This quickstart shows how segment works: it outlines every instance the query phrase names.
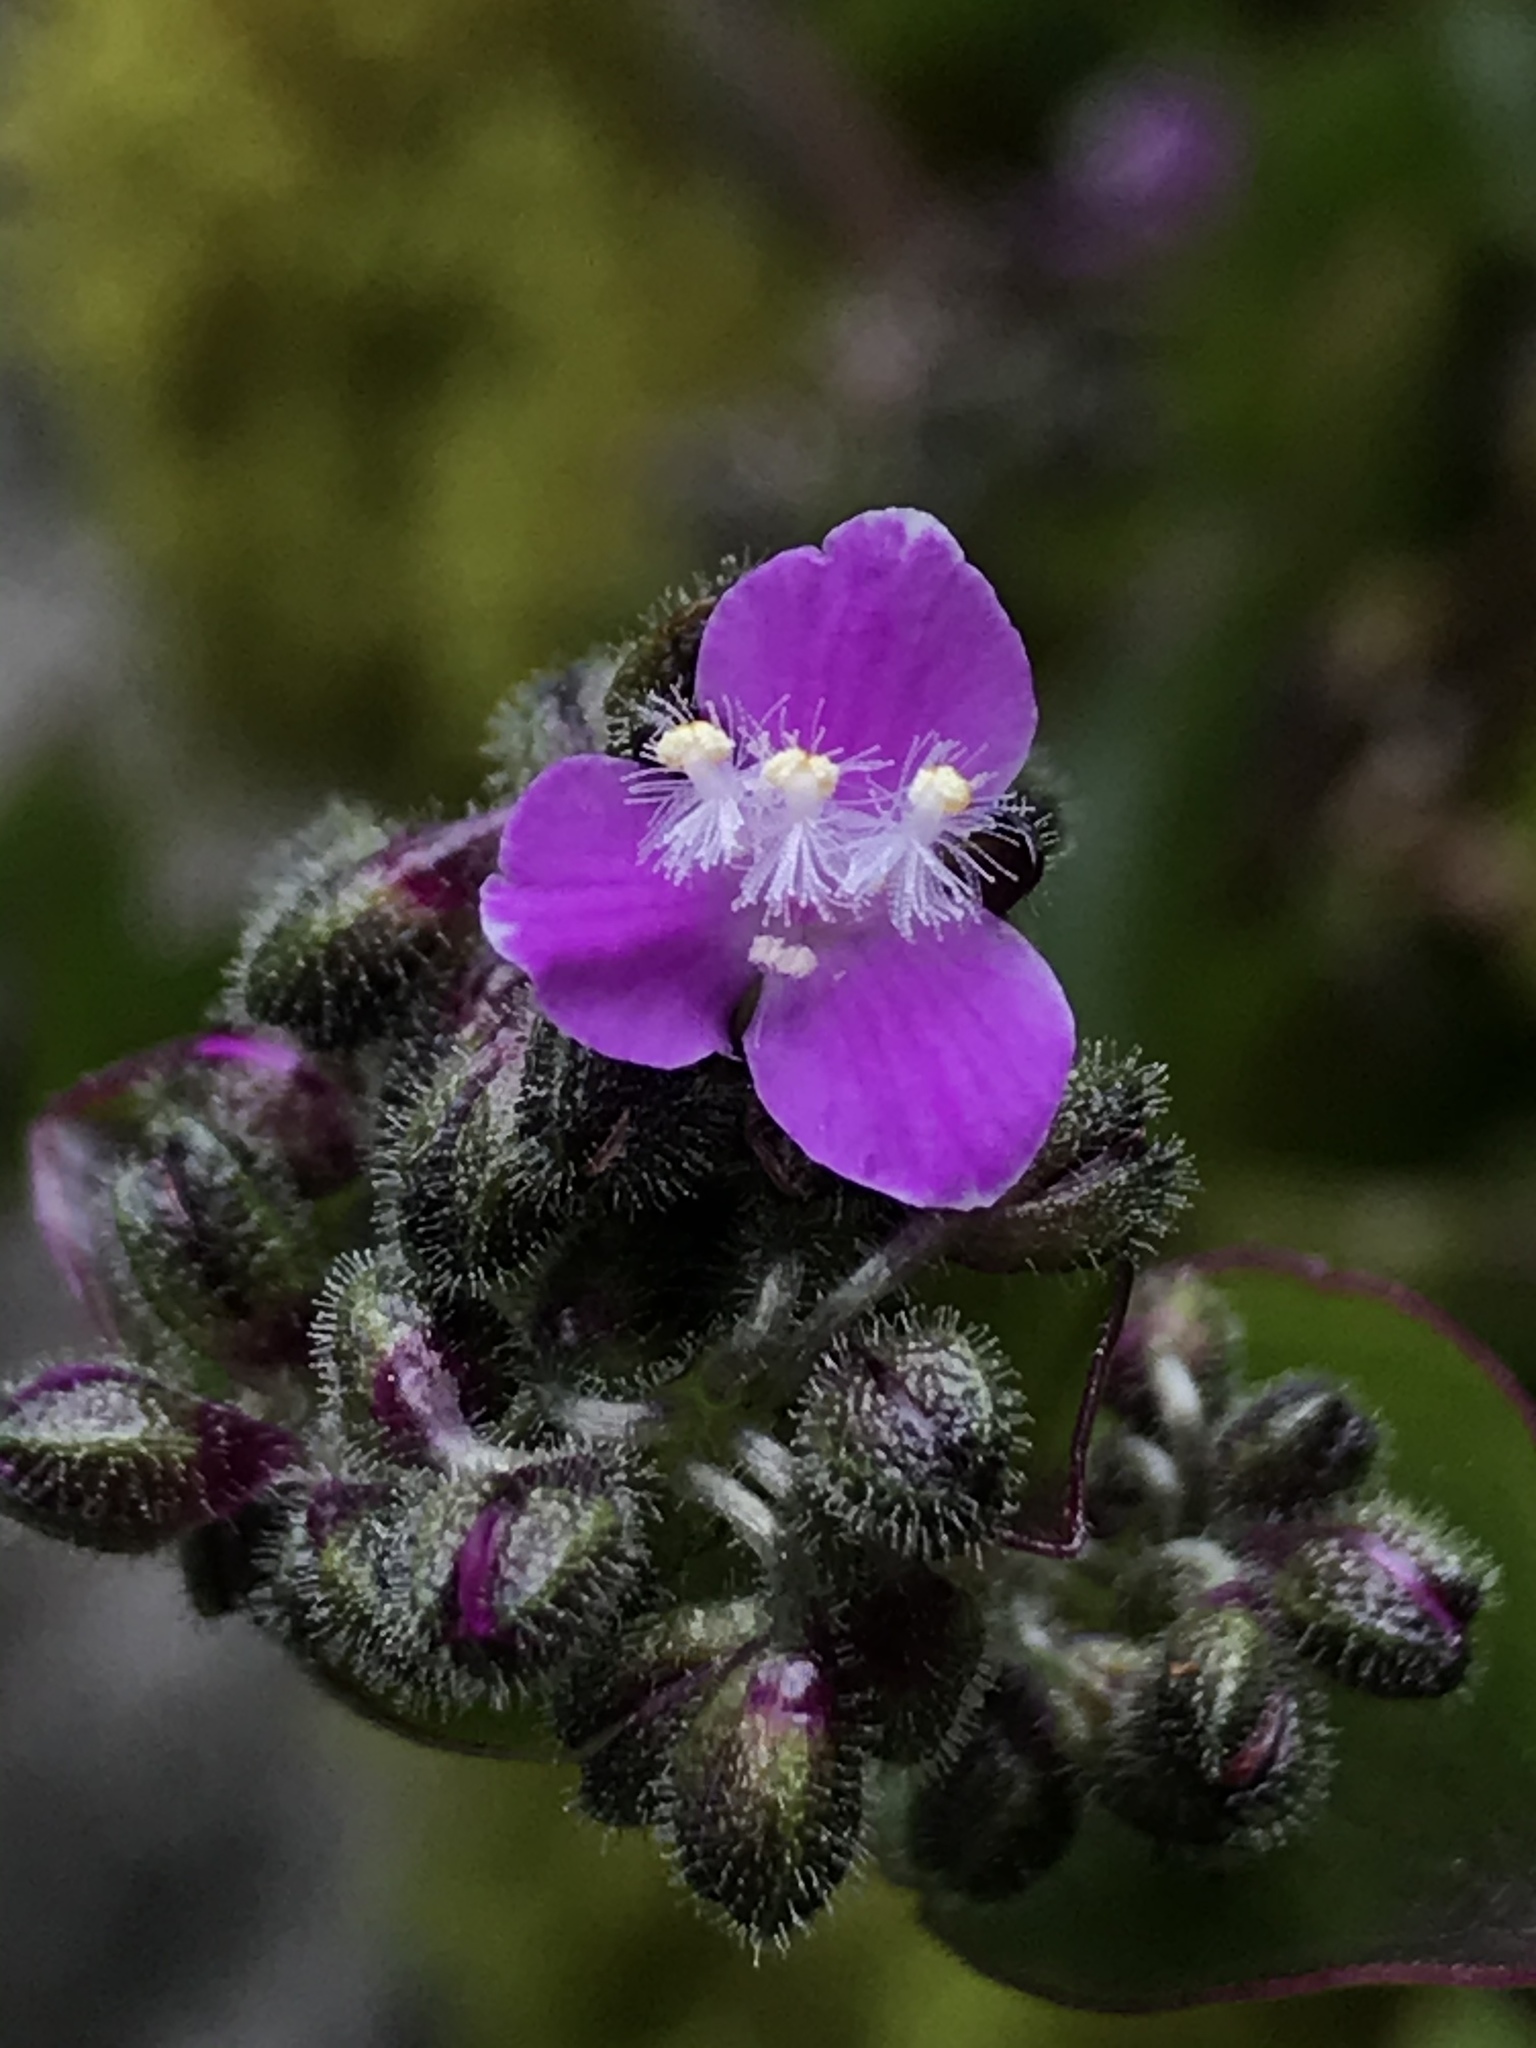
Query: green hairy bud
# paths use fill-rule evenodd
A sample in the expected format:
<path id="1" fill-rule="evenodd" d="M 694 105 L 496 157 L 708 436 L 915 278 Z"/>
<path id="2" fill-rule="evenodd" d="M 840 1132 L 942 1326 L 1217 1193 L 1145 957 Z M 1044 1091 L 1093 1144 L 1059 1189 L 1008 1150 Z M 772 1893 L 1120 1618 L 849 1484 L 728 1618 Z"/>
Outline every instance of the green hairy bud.
<path id="1" fill-rule="evenodd" d="M 616 1828 L 655 1824 L 665 1817 L 668 1768 L 676 1741 L 713 1686 L 763 1633 L 767 1616 L 758 1601 L 738 1600 L 684 1605 L 653 1618 L 628 1634 L 608 1664 L 579 1668 L 554 1700 L 555 1722 L 562 1740 L 581 1755 L 580 1809 L 591 1818 Z"/>
<path id="2" fill-rule="evenodd" d="M 994 1206 L 958 1218 L 949 1250 L 956 1262 L 986 1271 L 1066 1271 L 1132 1254 L 1145 1259 L 1160 1245 L 1188 1205 L 1195 1187 L 1194 1168 L 1183 1142 L 1158 1130 L 1168 1111 L 1165 1069 L 1096 1044 L 1085 1048 L 1071 1075 L 1049 1137 L 1022 1180 Z"/>
<path id="3" fill-rule="evenodd" d="M 666 1833 L 677 1871 L 689 1888 L 756 1947 L 781 1942 L 817 1912 L 844 1877 L 858 1851 L 863 1829 L 863 1760 L 845 1725 L 846 1718 L 825 1665 L 804 1649 L 764 1651 L 742 1661 L 719 1679 L 694 1712 L 673 1751 L 666 1789 Z"/>
<path id="4" fill-rule="evenodd" d="M 941 1315 L 875 1322 L 820 1362 L 797 1416 L 794 1446 L 800 1460 L 800 1495 L 813 1522 L 903 1556 L 932 1559 L 954 1555 L 981 1541 L 1003 1515 L 1012 1497 L 1013 1464 L 1023 1447 L 1023 1406 L 1000 1351 L 989 1337 L 963 1328 L 955 1317 Z"/>
<path id="5" fill-rule="evenodd" d="M 239 1022 L 290 1031 L 302 1044 L 318 1052 L 350 1052 L 406 1027 L 420 1002 L 467 960 L 479 934 L 475 913 L 478 888 L 494 865 L 501 820 L 498 813 L 416 832 L 392 832 L 366 812 L 336 804 L 289 848 L 286 869 L 246 927 L 227 987 L 228 1012 Z"/>
<path id="6" fill-rule="evenodd" d="M 1301 1654 L 1345 1685 L 1388 1698 L 1430 1698 L 1455 1689 L 1466 1677 L 1472 1657 L 1471 1624 L 1492 1590 L 1497 1574 L 1469 1542 L 1401 1504 L 1381 1500 L 1314 1532 L 1298 1530 L 1299 1541 L 1274 1574 L 1274 1601 Z"/>
<path id="7" fill-rule="evenodd" d="M 1119 1817 L 1157 1840 L 1196 1847 L 1262 1848 L 1284 1837 L 1313 1808 L 1325 1787 L 1332 1760 L 1317 1698 L 1278 1650 L 1259 1618 L 1237 1604 L 1197 1610 L 1175 1624 L 1116 1703 L 1112 1732 L 1094 1782 L 1100 1798 Z"/>
<path id="8" fill-rule="evenodd" d="M 1082 1804 L 1078 1774 L 1055 1743 L 1050 1705 L 1037 1682 L 1023 1669 L 1002 1673 L 982 1701 L 974 1728 L 938 1774 L 919 1786 L 910 1802 L 906 1822 L 906 1853 L 917 1872 L 951 1892 L 979 1903 L 994 1903 L 1021 1893 L 1065 1855 L 1075 1836 Z"/>

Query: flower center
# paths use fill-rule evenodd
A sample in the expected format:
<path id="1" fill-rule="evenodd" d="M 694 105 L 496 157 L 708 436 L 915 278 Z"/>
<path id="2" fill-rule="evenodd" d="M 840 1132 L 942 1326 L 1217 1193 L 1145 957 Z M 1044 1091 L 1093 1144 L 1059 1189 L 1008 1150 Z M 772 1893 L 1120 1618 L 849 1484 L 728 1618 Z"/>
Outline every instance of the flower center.
<path id="1" fill-rule="evenodd" d="M 733 757 L 733 741 L 722 728 L 709 720 L 697 719 L 679 724 L 662 733 L 654 744 L 653 753 L 658 764 L 666 769 L 686 773 L 691 777 L 720 766 Z"/>
<path id="2" fill-rule="evenodd" d="M 938 821 L 965 812 L 973 803 L 973 791 L 971 783 L 950 764 L 941 762 L 928 765 L 917 771 L 907 789 L 907 799 L 913 809 Z"/>
<path id="3" fill-rule="evenodd" d="M 840 768 L 829 756 L 791 745 L 779 750 L 764 761 L 760 772 L 762 782 L 781 796 L 794 815 L 805 816 L 813 813 L 837 790 Z"/>

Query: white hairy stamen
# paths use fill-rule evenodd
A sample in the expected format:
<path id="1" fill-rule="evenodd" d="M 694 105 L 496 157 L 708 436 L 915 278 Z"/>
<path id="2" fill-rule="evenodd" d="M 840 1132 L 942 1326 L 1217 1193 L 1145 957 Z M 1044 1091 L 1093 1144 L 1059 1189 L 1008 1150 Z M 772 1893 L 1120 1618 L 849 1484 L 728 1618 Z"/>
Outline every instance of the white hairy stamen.
<path id="1" fill-rule="evenodd" d="M 716 769 L 733 758 L 734 746 L 730 737 L 721 727 L 709 720 L 693 719 L 675 726 L 660 735 L 654 744 L 654 757 L 663 768 L 685 772 L 691 779 L 707 778 L 709 770 Z"/>
<path id="2" fill-rule="evenodd" d="M 964 835 L 983 821 L 985 807 L 978 813 L 974 784 L 950 762 L 932 758 L 909 776 L 902 805 L 871 824 L 854 851 L 846 873 L 849 892 L 865 902 L 884 893 L 891 919 L 903 937 L 912 938 L 915 927 L 940 925 L 970 916 L 975 909 L 980 870 L 963 845 Z"/>
<path id="3" fill-rule="evenodd" d="M 742 905 L 761 903 L 772 916 L 809 910 L 824 916 L 845 902 L 842 879 L 850 814 L 846 805 L 831 803 L 846 764 L 793 742 L 763 757 L 754 780 L 750 824 L 753 858 L 737 900 Z"/>
<path id="4" fill-rule="evenodd" d="M 657 854 L 659 867 L 671 880 L 680 881 L 695 870 L 710 869 L 734 860 L 746 848 L 747 830 L 744 806 L 748 786 L 735 762 L 735 743 L 724 728 L 709 718 L 687 719 L 664 730 L 651 745 L 650 753 L 664 774 L 640 770 L 630 784 L 635 795 L 660 807 L 641 844 L 642 854 Z"/>
<path id="5" fill-rule="evenodd" d="M 836 790 L 840 776 L 839 766 L 831 757 L 792 744 L 772 754 L 761 765 L 760 774 L 763 784 L 777 793 L 797 816 L 813 814 Z"/>
<path id="6" fill-rule="evenodd" d="M 968 810 L 975 799 L 971 783 L 950 764 L 940 762 L 925 766 L 917 771 L 907 789 L 907 801 L 916 818 L 925 826 L 931 821 L 935 837 L 945 821 Z"/>

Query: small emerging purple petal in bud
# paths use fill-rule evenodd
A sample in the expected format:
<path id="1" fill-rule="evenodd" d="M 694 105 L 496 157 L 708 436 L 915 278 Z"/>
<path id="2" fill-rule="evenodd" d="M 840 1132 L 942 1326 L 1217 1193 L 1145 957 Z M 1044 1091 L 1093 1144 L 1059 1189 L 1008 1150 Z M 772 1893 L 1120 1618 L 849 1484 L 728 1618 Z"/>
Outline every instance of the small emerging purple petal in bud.
<path id="1" fill-rule="evenodd" d="M 126 1367 L 102 1362 L 54 1366 L 12 1392 L 0 1408 L 0 1512 L 91 1549 L 126 1551 L 151 1550 L 202 1524 L 229 1516 L 261 1494 L 279 1474 L 302 1461 L 302 1446 L 288 1433 L 228 1403 L 195 1399 Z"/>
<path id="2" fill-rule="evenodd" d="M 857 1854 L 863 1826 L 863 1763 L 828 1671 L 818 1659 L 804 1650 L 767 1651 L 732 1668 L 697 1709 L 674 1749 L 668 1780 L 666 1833 L 680 1876 L 699 1898 L 717 1907 L 754 1946 L 783 1941 L 824 1905 Z"/>
<path id="3" fill-rule="evenodd" d="M 1467 1675 L 1472 1655 L 1471 1624 L 1493 1588 L 1496 1576 L 1490 1564 L 1465 1540 L 1396 1502 L 1371 1502 L 1348 1522 L 1295 1533 L 1299 1539 L 1276 1571 L 1272 1587 L 1276 1606 L 1302 1655 L 1351 1688 L 1387 1698 L 1434 1698 L 1456 1689 Z"/>
<path id="4" fill-rule="evenodd" d="M 483 1653 L 515 1681 L 544 1675 L 581 1647 L 600 1647 L 614 1629 L 637 1588 L 641 1558 L 635 1539 L 633 1506 L 592 1457 L 574 1454 L 531 1464 L 500 1482 L 461 1540 L 453 1566 L 452 1637 L 466 1652 Z"/>

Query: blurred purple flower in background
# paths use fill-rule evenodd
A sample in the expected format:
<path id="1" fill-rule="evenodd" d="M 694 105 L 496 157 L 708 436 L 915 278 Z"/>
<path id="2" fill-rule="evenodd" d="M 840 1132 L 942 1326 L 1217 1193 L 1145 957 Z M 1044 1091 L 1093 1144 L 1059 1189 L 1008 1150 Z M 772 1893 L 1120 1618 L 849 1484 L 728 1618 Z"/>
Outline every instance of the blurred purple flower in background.
<path id="1" fill-rule="evenodd" d="M 1037 718 L 1027 653 L 993 591 L 936 519 L 890 508 L 852 518 L 815 546 L 779 554 L 744 576 L 720 598 L 702 636 L 693 702 L 657 703 L 648 762 L 576 755 L 543 771 L 512 812 L 481 908 L 490 944 L 528 972 L 553 1023 L 607 1056 L 670 1069 L 733 1050 L 742 999 L 756 996 L 740 1042 L 764 1108 L 811 1157 L 844 1177 L 918 1206 L 969 1208 L 993 1201 L 1015 1182 L 1041 1145 L 1059 1102 L 1075 1044 L 1072 1015 L 1052 971 L 1022 936 L 983 907 L 980 889 L 992 870 L 974 835 L 1008 835 L 1008 791 L 1029 751 Z"/>
<path id="2" fill-rule="evenodd" d="M 1247 169 L 1248 141 L 1245 113 L 1234 90 L 1206 72 L 1150 66 L 1099 78 L 1078 98 L 1068 118 L 1036 226 L 1042 255 L 1054 270 L 1077 275 L 1112 273 L 1173 250 L 1213 220 L 1241 186 Z"/>

